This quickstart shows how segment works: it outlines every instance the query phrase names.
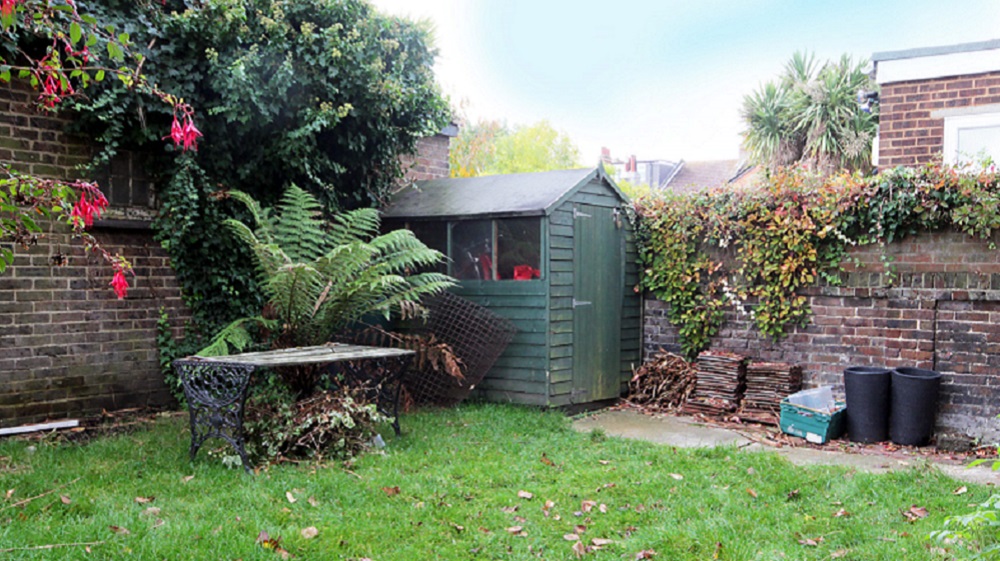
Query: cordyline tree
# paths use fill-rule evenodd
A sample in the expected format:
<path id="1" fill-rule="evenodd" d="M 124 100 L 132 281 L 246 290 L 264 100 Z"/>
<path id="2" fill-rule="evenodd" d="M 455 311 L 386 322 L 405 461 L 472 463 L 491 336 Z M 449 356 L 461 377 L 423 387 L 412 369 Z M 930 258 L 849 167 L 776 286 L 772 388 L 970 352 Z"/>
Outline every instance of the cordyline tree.
<path id="1" fill-rule="evenodd" d="M 149 157 L 147 173 L 157 181 L 158 215 L 153 230 L 169 254 L 199 332 L 208 336 L 226 323 L 259 310 L 263 302 L 250 255 L 234 236 L 220 225 L 229 217 L 246 218 L 244 209 L 230 203 L 224 192 L 231 189 L 246 192 L 265 206 L 272 206 L 286 187 L 294 183 L 316 197 L 327 215 L 354 208 L 376 206 L 385 199 L 403 175 L 398 156 L 414 151 L 417 139 L 440 131 L 450 118 L 447 101 L 440 95 L 431 68 L 435 54 L 427 26 L 380 14 L 363 0 L 106 0 L 90 5 L 99 18 L 130 34 L 132 47 L 144 61 L 142 71 L 148 81 L 182 98 L 197 111 L 192 115 L 204 137 L 196 150 L 172 158 L 172 145 L 163 141 L 161 129 L 170 125 L 175 113 L 170 105 L 150 104 L 123 84 L 106 80 L 88 91 L 88 99 L 76 101 L 78 131 L 99 139 L 104 149 L 96 160 L 106 162 L 121 150 L 140 151 Z"/>
<path id="2" fill-rule="evenodd" d="M 867 61 L 856 61 L 844 54 L 840 60 L 819 64 L 812 55 L 796 52 L 786 64 L 784 72 L 777 80 L 765 83 L 756 91 L 744 97 L 742 115 L 747 128 L 744 132 L 744 146 L 754 162 L 773 168 L 801 162 L 818 171 L 830 172 L 839 169 L 866 172 L 870 167 L 872 145 L 878 122 L 877 112 L 862 111 L 857 99 L 858 91 L 872 90 L 876 85 L 864 71 Z"/>
<path id="3" fill-rule="evenodd" d="M 172 109 L 174 116 L 169 138 L 185 151 L 196 148 L 195 143 L 200 134 L 193 122 L 191 107 L 147 81 L 142 71 L 143 57 L 132 52 L 129 35 L 102 24 L 73 0 L 54 1 L 0 0 L 0 82 L 25 81 L 38 91 L 36 102 L 38 111 L 56 111 L 68 100 L 79 97 L 87 87 L 110 76 L 132 92 L 159 100 Z M 119 299 L 126 297 L 128 285 L 126 274 L 132 274 L 131 265 L 121 255 L 111 255 L 86 231 L 108 206 L 108 201 L 95 183 L 81 180 L 63 181 L 18 172 L 7 163 L 0 166 L 0 241 L 11 242 L 14 248 L 26 248 L 43 235 L 38 219 L 63 221 L 87 249 L 100 255 L 115 270 L 111 284 Z M 0 273 L 13 263 L 13 250 L 0 245 Z"/>

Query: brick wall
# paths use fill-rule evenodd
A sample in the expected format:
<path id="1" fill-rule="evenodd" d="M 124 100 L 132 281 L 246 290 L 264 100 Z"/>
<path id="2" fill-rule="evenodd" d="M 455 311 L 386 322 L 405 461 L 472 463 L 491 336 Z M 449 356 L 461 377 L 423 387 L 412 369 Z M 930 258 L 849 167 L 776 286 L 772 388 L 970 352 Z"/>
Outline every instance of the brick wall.
<path id="1" fill-rule="evenodd" d="M 422 180 L 444 178 L 449 177 L 449 159 L 450 137 L 443 134 L 438 134 L 433 136 L 420 139 L 417 143 L 417 154 L 410 156 L 404 156 L 400 158 L 403 168 L 406 172 L 406 178 L 413 180 Z"/>
<path id="2" fill-rule="evenodd" d="M 85 255 L 79 243 L 70 240 L 65 228 L 49 224 L 46 236 L 26 251 L 15 247 L 15 265 L 0 276 L 0 427 L 55 418 L 64 418 L 98 413 L 103 409 L 165 404 L 172 401 L 160 376 L 155 339 L 158 310 L 163 305 L 178 324 L 187 316 L 166 254 L 153 239 L 147 223 L 132 220 L 114 228 L 96 228 L 92 231 L 103 246 L 113 253 L 121 253 L 133 263 L 136 274 L 127 298 L 119 302 L 108 286 L 112 271 L 93 256 Z M 29 105 L 35 93 L 16 87 L 0 87 L 0 160 L 29 173 L 56 178 L 77 178 L 79 174 L 74 167 L 88 160 L 87 144 L 62 132 L 67 118 L 36 113 Z M 117 218 L 136 218 L 131 209 L 113 209 Z M 56 255 L 67 255 L 67 266 L 52 266 Z"/>
<path id="3" fill-rule="evenodd" d="M 813 314 L 808 325 L 791 330 L 787 337 L 777 342 L 768 340 L 751 327 L 748 318 L 729 311 L 724 327 L 712 343 L 712 349 L 732 351 L 759 359 L 802 364 L 807 386 L 830 384 L 843 391 L 842 369 L 852 365 L 913 366 L 937 370 L 943 373 L 942 392 L 939 404 L 938 431 L 994 440 L 1000 438 L 1000 425 L 994 417 L 1000 412 L 1000 252 L 989 248 L 989 243 L 955 232 L 924 233 L 886 246 L 885 252 L 896 272 L 891 276 L 886 273 L 878 245 L 854 249 L 842 275 L 843 285 L 818 287 L 806 290 Z M 660 349 L 679 353 L 677 332 L 666 318 L 667 305 L 647 297 L 644 324 L 644 345 L 647 357 Z"/>
<path id="4" fill-rule="evenodd" d="M 880 92 L 879 139 L 878 162 L 880 167 L 911 166 L 929 162 L 939 157 L 943 149 L 944 118 L 932 118 L 932 112 L 936 110 L 1000 103 L 1000 71 L 982 74 L 883 84 Z"/>

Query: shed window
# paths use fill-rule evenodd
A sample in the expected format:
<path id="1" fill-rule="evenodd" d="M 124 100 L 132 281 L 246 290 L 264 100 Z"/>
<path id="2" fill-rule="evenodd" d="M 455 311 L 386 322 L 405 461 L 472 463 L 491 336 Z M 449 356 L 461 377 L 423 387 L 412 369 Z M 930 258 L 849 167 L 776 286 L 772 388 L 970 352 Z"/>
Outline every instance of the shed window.
<path id="1" fill-rule="evenodd" d="M 417 238 L 430 248 L 441 252 L 442 254 L 447 255 L 448 240 L 447 223 L 439 222 L 412 222 L 408 226 Z M 447 273 L 448 264 L 444 260 L 429 270 L 441 273 Z"/>
<path id="2" fill-rule="evenodd" d="M 516 218 L 497 220 L 498 239 L 497 262 L 498 279 L 529 280 L 541 277 L 540 257 L 541 242 L 540 221 L 535 218 Z"/>
<path id="3" fill-rule="evenodd" d="M 541 278 L 541 223 L 539 218 L 509 218 L 511 219 L 455 221 L 451 223 L 451 246 L 449 254 L 452 264 L 452 276 L 462 280 L 528 280 Z"/>
<path id="4" fill-rule="evenodd" d="M 494 241 L 493 220 L 470 220 L 452 223 L 450 257 L 452 261 L 452 276 L 461 280 L 496 280 L 496 273 L 493 250 L 495 245 Z"/>

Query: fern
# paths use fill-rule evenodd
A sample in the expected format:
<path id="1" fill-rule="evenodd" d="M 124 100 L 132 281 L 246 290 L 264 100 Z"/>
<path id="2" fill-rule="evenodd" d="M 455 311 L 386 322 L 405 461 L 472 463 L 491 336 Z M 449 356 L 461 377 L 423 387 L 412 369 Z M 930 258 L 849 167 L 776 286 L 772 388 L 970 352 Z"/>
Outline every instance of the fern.
<path id="1" fill-rule="evenodd" d="M 410 274 L 415 270 L 424 269 L 445 259 L 441 253 L 427 247 L 409 231 L 401 230 L 379 235 L 379 213 L 373 209 L 361 209 L 337 215 L 326 226 L 320 219 L 320 205 L 312 195 L 297 187 L 290 186 L 273 212 L 260 206 L 245 193 L 232 192 L 229 197 L 244 203 L 254 222 L 251 226 L 232 219 L 224 223 L 251 251 L 258 267 L 267 304 L 261 315 L 237 320 L 219 332 L 200 354 L 222 355 L 258 344 L 275 348 L 321 344 L 331 340 L 340 332 L 374 312 L 387 317 L 403 308 L 409 313 L 417 312 L 421 297 L 443 291 L 454 284 L 453 278 L 437 273 Z M 287 382 L 297 391 L 305 393 L 314 390 L 316 369 L 282 374 L 301 377 Z"/>

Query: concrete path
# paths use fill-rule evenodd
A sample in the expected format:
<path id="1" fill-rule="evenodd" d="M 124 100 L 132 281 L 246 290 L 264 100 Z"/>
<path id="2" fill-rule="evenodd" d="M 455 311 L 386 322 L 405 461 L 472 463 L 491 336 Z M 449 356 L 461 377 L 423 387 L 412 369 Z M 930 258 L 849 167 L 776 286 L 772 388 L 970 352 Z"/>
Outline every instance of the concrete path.
<path id="1" fill-rule="evenodd" d="M 907 469 L 928 461 L 946 475 L 962 481 L 983 484 L 1000 484 L 1000 472 L 994 472 L 987 466 L 972 468 L 918 456 L 908 459 L 876 454 L 849 453 L 817 449 L 804 446 L 776 448 L 755 443 L 735 430 L 701 424 L 691 418 L 660 415 L 652 416 L 629 410 L 612 409 L 599 411 L 575 420 L 572 426 L 579 432 L 589 432 L 595 429 L 603 429 L 606 434 L 679 447 L 701 447 L 734 446 L 749 450 L 773 452 L 783 456 L 795 465 L 835 465 L 846 466 L 873 473 L 882 473 L 892 470 Z"/>

